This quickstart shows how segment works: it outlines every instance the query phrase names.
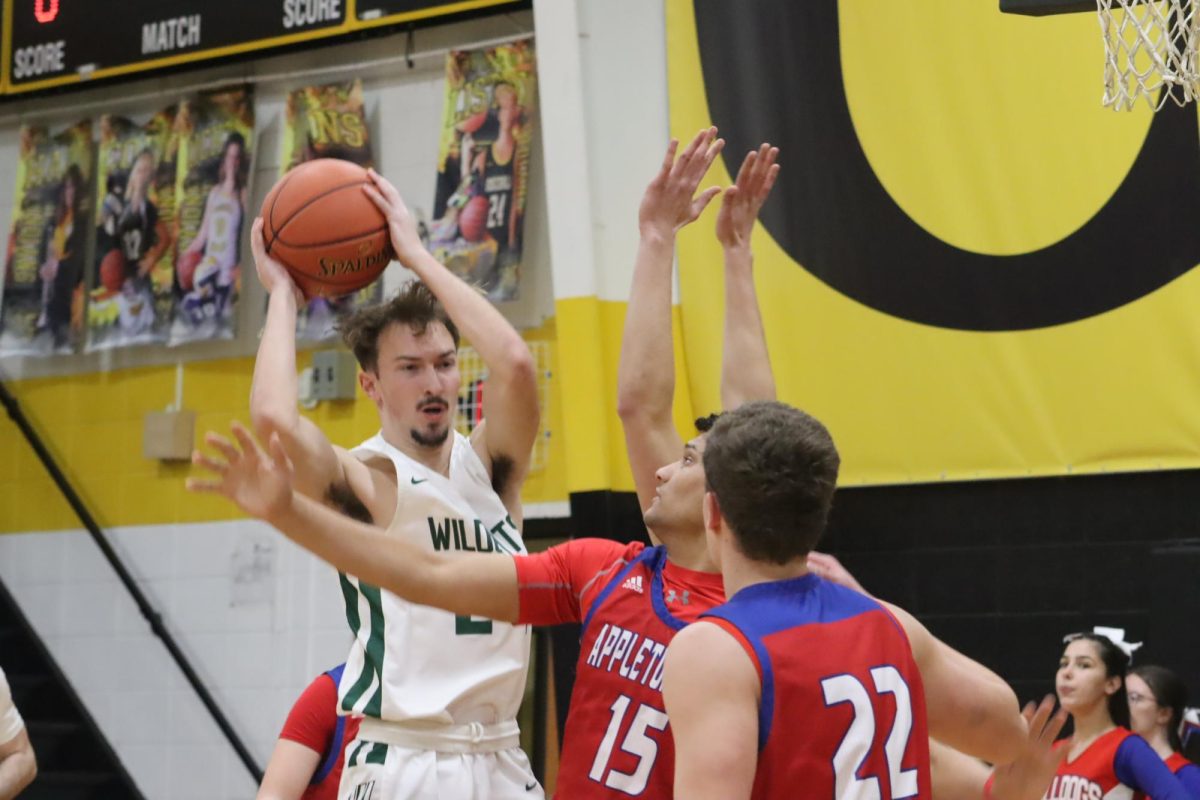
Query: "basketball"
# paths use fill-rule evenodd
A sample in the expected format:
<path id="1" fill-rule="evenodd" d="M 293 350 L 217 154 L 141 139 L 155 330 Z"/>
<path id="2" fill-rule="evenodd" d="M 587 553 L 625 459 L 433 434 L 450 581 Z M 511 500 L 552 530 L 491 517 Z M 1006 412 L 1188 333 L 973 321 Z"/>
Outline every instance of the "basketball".
<path id="1" fill-rule="evenodd" d="M 469 200 L 462 209 L 459 216 L 459 227 L 462 237 L 468 241 L 475 242 L 482 240 L 486 231 L 486 223 L 489 206 L 488 199 L 482 195 L 476 195 Z"/>
<path id="2" fill-rule="evenodd" d="M 99 270 L 100 283 L 107 291 L 115 293 L 120 291 L 124 281 L 125 259 L 120 249 L 111 249 L 103 258 L 100 263 Z"/>
<path id="3" fill-rule="evenodd" d="M 362 189 L 371 183 L 365 168 L 341 159 L 317 159 L 297 166 L 284 175 L 269 192 L 262 207 L 264 245 L 267 253 L 286 267 L 299 288 L 308 298 L 340 296 L 361 289 L 375 280 L 393 258 L 386 218 Z"/>

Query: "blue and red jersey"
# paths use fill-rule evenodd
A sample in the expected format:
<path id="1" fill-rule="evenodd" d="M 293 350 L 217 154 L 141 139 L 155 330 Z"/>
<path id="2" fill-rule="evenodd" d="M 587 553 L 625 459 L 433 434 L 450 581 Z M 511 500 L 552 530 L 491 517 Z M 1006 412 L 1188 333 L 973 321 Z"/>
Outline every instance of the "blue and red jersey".
<path id="1" fill-rule="evenodd" d="M 751 798 L 793 797 L 802 786 L 804 797 L 838 797 L 931 798 L 928 738 L 923 684 L 906 634 L 893 615 L 877 601 L 811 574 L 792 579 L 748 586 L 723 605 L 702 615 L 702 619 L 719 625 L 739 641 L 757 667 L 761 683 L 759 718 L 759 759 Z"/>
<path id="2" fill-rule="evenodd" d="M 361 718 L 338 715 L 337 690 L 344 664 L 322 674 L 312 681 L 294 704 L 280 734 L 280 738 L 297 742 L 320 754 L 320 762 L 300 800 L 336 800 L 346 747 L 356 736 Z"/>
<path id="3" fill-rule="evenodd" d="M 1190 800 L 1189 796 L 1170 769 L 1145 740 L 1124 728 L 1118 727 L 1100 736 L 1074 759 L 1064 759 L 1044 796 L 1044 800 L 1142 800 L 1148 797 L 1158 800 Z M 1054 744 L 1055 749 L 1070 746 L 1072 740 L 1064 739 Z"/>
<path id="4" fill-rule="evenodd" d="M 587 539 L 571 541 L 541 553 L 515 559 L 520 593 L 520 625 L 582 622 L 581 647 L 558 772 L 557 796 L 571 800 L 632 797 L 667 800 L 673 797 L 674 748 L 661 691 L 663 661 L 668 644 L 678 630 L 724 600 L 721 575 L 684 569 L 667 561 L 665 548 Z"/>

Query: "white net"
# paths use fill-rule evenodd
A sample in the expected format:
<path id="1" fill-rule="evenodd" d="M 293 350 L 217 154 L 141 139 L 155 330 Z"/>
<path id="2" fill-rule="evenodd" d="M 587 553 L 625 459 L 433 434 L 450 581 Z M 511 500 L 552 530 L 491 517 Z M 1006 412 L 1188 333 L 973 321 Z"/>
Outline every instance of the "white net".
<path id="1" fill-rule="evenodd" d="M 1198 24 L 1193 0 L 1097 0 L 1100 23 L 1106 51 L 1104 104 L 1118 110 L 1130 110 L 1142 97 L 1157 111 L 1169 100 L 1181 106 L 1196 99 L 1200 92 L 1200 65 L 1197 58 Z"/>
<path id="2" fill-rule="evenodd" d="M 487 370 L 477 351 L 472 346 L 464 345 L 459 348 L 458 359 L 461 381 L 455 428 L 464 435 L 468 435 L 483 418 L 485 381 L 487 376 Z M 536 363 L 539 407 L 541 412 L 538 434 L 533 447 L 529 471 L 535 473 L 545 468 L 548 454 L 550 431 L 549 427 L 552 348 L 552 343 L 545 341 L 529 341 L 528 345 Z"/>

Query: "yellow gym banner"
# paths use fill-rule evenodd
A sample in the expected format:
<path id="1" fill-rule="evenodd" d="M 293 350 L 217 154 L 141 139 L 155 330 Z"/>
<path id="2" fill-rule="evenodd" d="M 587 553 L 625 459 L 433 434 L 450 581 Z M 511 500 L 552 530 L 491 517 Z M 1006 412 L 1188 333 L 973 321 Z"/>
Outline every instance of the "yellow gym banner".
<path id="1" fill-rule="evenodd" d="M 1092 14 L 1034 19 L 1002 15 L 995 4 L 919 0 L 895 5 L 856 0 L 761 0 L 752 8 L 719 0 L 666 0 L 672 132 L 681 139 L 713 123 L 728 142 L 709 179 L 725 184 L 746 151 L 767 140 L 781 148 L 782 173 L 755 233 L 756 280 L 781 398 L 811 411 L 828 424 L 843 454 L 843 485 L 856 485 L 1194 467 L 1200 464 L 1200 276 L 1200 139 L 1194 107 L 1115 113 L 1100 106 L 1103 50 Z M 709 223 L 687 228 L 680 247 L 681 322 L 694 407 L 717 407 L 722 304 L 721 257 Z"/>

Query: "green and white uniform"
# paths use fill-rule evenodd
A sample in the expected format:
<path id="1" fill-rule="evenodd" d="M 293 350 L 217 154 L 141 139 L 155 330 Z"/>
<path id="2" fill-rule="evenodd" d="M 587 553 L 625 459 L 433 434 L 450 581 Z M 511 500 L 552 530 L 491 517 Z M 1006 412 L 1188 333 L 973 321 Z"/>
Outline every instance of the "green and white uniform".
<path id="1" fill-rule="evenodd" d="M 357 740 L 349 746 L 338 797 L 379 799 L 452 797 L 468 800 L 500 800 L 543 797 L 519 743 L 515 717 L 525 691 L 531 636 L 530 627 L 464 617 L 406 601 L 343 573 L 340 577 L 349 624 L 355 637 L 339 687 L 341 712 L 365 715 Z M 448 479 L 409 457 L 376 435 L 352 451 L 359 457 L 383 455 L 391 458 L 396 470 L 399 502 L 386 534 L 434 551 L 461 551 L 465 557 L 526 553 L 520 534 L 492 485 L 486 469 L 467 438 L 455 432 Z"/>

